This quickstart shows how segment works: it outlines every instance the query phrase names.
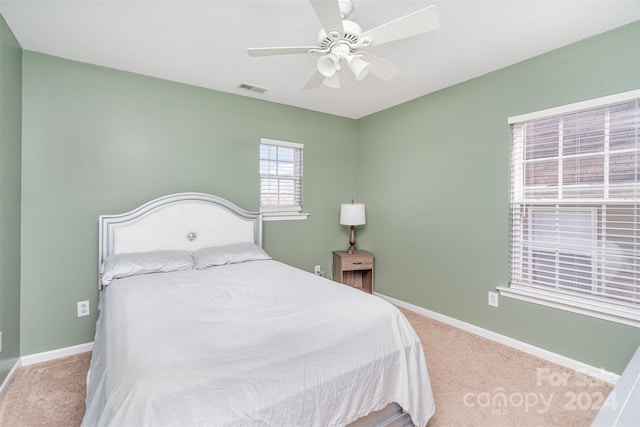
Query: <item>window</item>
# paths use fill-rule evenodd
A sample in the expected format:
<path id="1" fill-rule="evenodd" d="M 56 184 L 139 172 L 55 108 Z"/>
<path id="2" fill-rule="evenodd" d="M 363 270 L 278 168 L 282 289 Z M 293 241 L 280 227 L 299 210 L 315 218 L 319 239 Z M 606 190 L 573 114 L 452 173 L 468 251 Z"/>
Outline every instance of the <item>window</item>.
<path id="1" fill-rule="evenodd" d="M 265 220 L 292 219 L 305 219 L 309 214 L 302 214 L 303 144 L 298 143 L 261 138 L 259 154 L 260 190 L 260 210 L 265 216 Z"/>
<path id="2" fill-rule="evenodd" d="M 639 90 L 599 99 L 510 118 L 512 138 L 511 167 L 511 211 L 510 286 L 498 289 L 505 295 L 640 327 L 640 119 Z"/>

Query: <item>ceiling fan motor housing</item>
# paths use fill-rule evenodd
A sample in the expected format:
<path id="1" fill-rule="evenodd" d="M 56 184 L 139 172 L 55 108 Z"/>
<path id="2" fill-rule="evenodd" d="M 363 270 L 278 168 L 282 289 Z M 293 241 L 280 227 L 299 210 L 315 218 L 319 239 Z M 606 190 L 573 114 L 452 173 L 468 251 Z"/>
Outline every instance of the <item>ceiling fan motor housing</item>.
<path id="1" fill-rule="evenodd" d="M 332 44 L 343 41 L 350 45 L 352 51 L 361 46 L 354 46 L 358 44 L 360 34 L 362 33 L 362 29 L 356 22 L 348 20 L 343 20 L 344 35 L 336 31 L 331 31 L 328 35 L 325 30 L 321 29 L 318 36 L 318 44 L 321 49 L 330 49 Z"/>

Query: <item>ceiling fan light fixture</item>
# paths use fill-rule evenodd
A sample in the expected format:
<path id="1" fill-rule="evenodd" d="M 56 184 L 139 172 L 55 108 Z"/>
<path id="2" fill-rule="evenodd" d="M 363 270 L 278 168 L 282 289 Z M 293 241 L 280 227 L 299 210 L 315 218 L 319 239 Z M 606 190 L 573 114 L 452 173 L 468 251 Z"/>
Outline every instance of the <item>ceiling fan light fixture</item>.
<path id="1" fill-rule="evenodd" d="M 352 71 L 358 81 L 362 80 L 369 72 L 371 67 L 371 63 L 365 61 L 359 56 L 353 56 L 349 62 L 349 67 Z"/>
<path id="2" fill-rule="evenodd" d="M 331 88 L 335 88 L 336 89 L 340 88 L 339 76 L 339 72 L 335 72 L 332 76 L 328 77 L 327 77 L 323 80 L 323 84 Z"/>
<path id="3" fill-rule="evenodd" d="M 318 57 L 317 65 L 318 71 L 324 76 L 328 78 L 334 76 L 340 68 L 339 62 L 340 58 L 336 55 L 332 53 Z"/>

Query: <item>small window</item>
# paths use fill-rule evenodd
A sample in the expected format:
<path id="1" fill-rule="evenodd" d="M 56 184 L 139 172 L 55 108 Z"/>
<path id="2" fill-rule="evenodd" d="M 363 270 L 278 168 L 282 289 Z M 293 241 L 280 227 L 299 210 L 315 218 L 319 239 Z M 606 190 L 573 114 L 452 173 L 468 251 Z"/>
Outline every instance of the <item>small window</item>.
<path id="1" fill-rule="evenodd" d="M 261 138 L 260 142 L 259 157 L 260 189 L 260 211 L 265 215 L 265 219 L 305 219 L 308 214 L 302 214 L 303 147 L 303 144 L 292 142 Z"/>
<path id="2" fill-rule="evenodd" d="M 505 295 L 635 326 L 640 326 L 640 120 L 639 90 L 510 118 L 512 132 L 510 286 L 499 290 Z"/>

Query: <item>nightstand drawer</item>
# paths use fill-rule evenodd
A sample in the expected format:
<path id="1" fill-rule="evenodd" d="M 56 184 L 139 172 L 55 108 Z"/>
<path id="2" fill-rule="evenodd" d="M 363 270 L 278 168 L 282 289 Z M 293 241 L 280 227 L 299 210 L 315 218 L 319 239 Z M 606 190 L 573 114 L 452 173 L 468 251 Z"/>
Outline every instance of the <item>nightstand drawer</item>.
<path id="1" fill-rule="evenodd" d="M 356 270 L 373 269 L 373 258 L 370 256 L 361 256 L 354 255 L 356 256 L 351 256 L 347 257 L 342 260 L 342 271 Z"/>

